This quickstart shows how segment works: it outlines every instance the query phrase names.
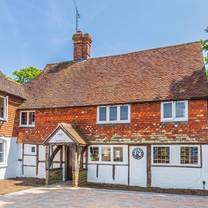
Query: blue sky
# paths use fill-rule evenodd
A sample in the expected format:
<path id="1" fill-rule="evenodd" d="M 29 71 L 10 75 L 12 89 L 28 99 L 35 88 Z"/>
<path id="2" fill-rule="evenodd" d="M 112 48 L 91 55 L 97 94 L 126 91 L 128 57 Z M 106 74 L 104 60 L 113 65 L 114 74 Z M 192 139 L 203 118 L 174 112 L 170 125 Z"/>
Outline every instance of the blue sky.
<path id="1" fill-rule="evenodd" d="M 177 44 L 208 38 L 208 34 L 203 31 L 208 24 L 208 0 L 106 0 L 76 0 L 81 14 L 80 29 L 84 32 L 89 32 L 93 38 L 92 57 L 123 53 L 168 45 Z M 6 75 L 11 75 L 12 71 L 28 66 L 35 66 L 42 69 L 47 63 L 51 63 L 69 60 L 72 58 L 72 44 L 71 37 L 74 32 L 75 24 L 74 10 L 72 0 L 0 0 L 0 68 Z"/>

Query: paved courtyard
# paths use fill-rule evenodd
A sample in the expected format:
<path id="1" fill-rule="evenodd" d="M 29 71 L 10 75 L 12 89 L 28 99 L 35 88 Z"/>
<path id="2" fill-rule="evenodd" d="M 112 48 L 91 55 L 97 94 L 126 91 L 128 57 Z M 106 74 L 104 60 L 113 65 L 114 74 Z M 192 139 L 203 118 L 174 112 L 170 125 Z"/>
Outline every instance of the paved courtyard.
<path id="1" fill-rule="evenodd" d="M 203 208 L 208 207 L 208 197 L 195 196 L 175 195 L 148 193 L 117 191 L 103 190 L 84 188 L 57 187 L 56 187 L 51 188 L 35 188 L 5 195 L 0 196 L 0 208 L 40 208 L 44 207 L 51 208 L 125 208 L 129 207 L 142 208 Z"/>
<path id="2" fill-rule="evenodd" d="M 46 183 L 45 182 L 45 181 L 41 179 L 29 178 L 14 178 L 16 179 L 0 180 L 0 195 L 6 194 L 23 190 L 27 189 L 31 189 L 32 187 L 36 187 L 41 186 Z"/>

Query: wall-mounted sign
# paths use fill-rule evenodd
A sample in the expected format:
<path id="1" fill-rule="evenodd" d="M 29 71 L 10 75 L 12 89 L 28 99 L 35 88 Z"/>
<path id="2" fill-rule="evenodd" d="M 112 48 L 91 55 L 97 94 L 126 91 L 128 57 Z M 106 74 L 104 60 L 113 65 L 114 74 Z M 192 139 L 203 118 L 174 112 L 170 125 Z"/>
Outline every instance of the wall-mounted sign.
<path id="1" fill-rule="evenodd" d="M 134 148 L 132 152 L 132 154 L 133 158 L 138 160 L 142 159 L 144 155 L 144 151 L 140 148 Z"/>
<path id="2" fill-rule="evenodd" d="M 72 139 L 61 129 L 60 129 L 53 135 L 52 135 L 48 142 L 49 143 L 55 143 L 53 144 L 58 143 L 73 143 Z"/>

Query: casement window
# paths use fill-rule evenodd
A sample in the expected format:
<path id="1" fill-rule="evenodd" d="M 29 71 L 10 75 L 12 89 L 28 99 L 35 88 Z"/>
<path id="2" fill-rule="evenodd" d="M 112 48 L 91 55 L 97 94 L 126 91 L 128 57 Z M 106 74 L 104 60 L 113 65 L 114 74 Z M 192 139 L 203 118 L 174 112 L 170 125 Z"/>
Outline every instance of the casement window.
<path id="1" fill-rule="evenodd" d="M 91 161 L 99 161 L 99 147 L 90 147 L 90 157 Z"/>
<path id="2" fill-rule="evenodd" d="M 35 153 L 36 149 L 35 146 L 32 146 L 31 148 L 31 152 L 34 153 Z"/>
<path id="3" fill-rule="evenodd" d="M 111 147 L 102 147 L 101 150 L 101 160 L 104 161 L 111 161 Z"/>
<path id="4" fill-rule="evenodd" d="M 6 145 L 5 141 L 1 140 L 0 141 L 0 165 L 5 163 L 5 157 Z"/>
<path id="5" fill-rule="evenodd" d="M 166 164 L 170 163 L 170 147 L 160 146 L 154 146 L 153 149 L 153 163 L 156 164 Z"/>
<path id="6" fill-rule="evenodd" d="M 97 109 L 97 122 L 98 124 L 115 123 L 129 123 L 130 121 L 130 105 L 115 105 L 113 106 L 99 106 Z"/>
<path id="7" fill-rule="evenodd" d="M 92 162 L 106 163 L 111 162 L 111 163 L 118 162 L 123 162 L 124 160 L 124 153 L 123 146 L 104 146 L 100 145 L 98 146 L 94 146 L 90 147 L 89 152 L 90 150 L 89 157 L 89 161 Z"/>
<path id="8" fill-rule="evenodd" d="M 23 127 L 34 127 L 35 125 L 35 112 L 33 111 L 21 111 L 20 114 L 20 126 Z"/>
<path id="9" fill-rule="evenodd" d="M 116 162 L 122 162 L 123 160 L 123 148 L 121 147 L 113 147 L 113 160 Z"/>
<path id="10" fill-rule="evenodd" d="M 198 165 L 199 161 L 199 148 L 196 146 L 182 146 L 180 149 L 180 156 L 181 164 L 185 164 L 185 165 L 187 164 Z"/>
<path id="11" fill-rule="evenodd" d="M 0 96 L 0 120 L 2 121 L 6 121 L 8 116 L 8 97 L 6 97 Z"/>
<path id="12" fill-rule="evenodd" d="M 170 102 L 162 102 L 161 105 L 161 121 L 164 122 L 184 121 L 186 121 L 188 120 L 188 101 L 172 101 Z"/>

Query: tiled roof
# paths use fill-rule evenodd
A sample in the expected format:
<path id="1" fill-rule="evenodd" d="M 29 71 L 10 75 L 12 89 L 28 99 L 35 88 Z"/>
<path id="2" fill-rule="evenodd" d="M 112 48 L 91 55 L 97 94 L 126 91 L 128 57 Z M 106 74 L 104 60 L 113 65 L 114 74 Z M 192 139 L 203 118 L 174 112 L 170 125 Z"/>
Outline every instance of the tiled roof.
<path id="1" fill-rule="evenodd" d="M 88 144 L 87 143 L 85 140 L 80 134 L 71 124 L 67 123 L 60 123 L 49 136 L 48 136 L 44 142 L 44 144 L 47 144 L 50 140 L 53 135 L 60 129 L 62 129 L 69 137 L 70 138 L 72 139 L 75 144 L 84 145 Z"/>
<path id="2" fill-rule="evenodd" d="M 16 81 L 8 80 L 4 74 L 0 71 L 0 91 L 5 92 L 9 94 L 11 94 L 21 98 L 26 98 L 25 89 L 24 91 L 24 86 L 15 82 Z"/>
<path id="3" fill-rule="evenodd" d="M 206 79 L 201 44 L 197 42 L 179 45 L 147 50 L 120 55 L 95 58 L 91 58 L 85 61 L 77 62 L 67 62 L 47 65 L 45 69 L 41 75 L 27 84 L 26 86 L 29 96 L 27 100 L 20 108 L 44 108 L 57 107 L 80 106 L 137 102 L 153 101 L 164 100 L 200 98 L 208 96 L 208 83 Z"/>

